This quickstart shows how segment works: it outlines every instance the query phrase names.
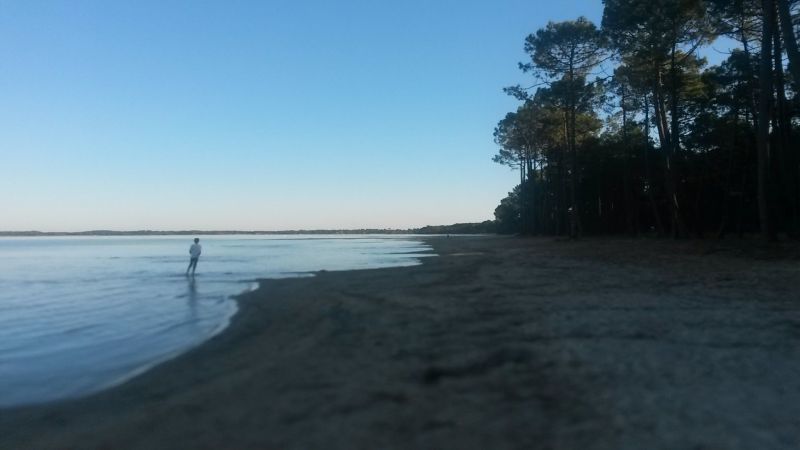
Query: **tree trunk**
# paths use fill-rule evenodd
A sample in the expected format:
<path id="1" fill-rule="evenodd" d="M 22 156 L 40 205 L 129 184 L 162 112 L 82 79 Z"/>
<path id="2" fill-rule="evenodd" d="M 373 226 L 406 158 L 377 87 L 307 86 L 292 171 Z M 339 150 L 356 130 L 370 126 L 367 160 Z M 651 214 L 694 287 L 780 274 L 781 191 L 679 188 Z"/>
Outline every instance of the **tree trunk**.
<path id="1" fill-rule="evenodd" d="M 628 127 L 626 100 L 627 98 L 625 85 L 622 85 L 621 98 L 622 120 L 623 149 L 624 153 L 623 158 L 623 194 L 625 215 L 626 219 L 626 227 L 629 234 L 635 235 L 638 230 L 635 230 L 635 226 L 633 214 L 632 197 L 630 175 L 630 146 L 627 125 Z"/>
<path id="2" fill-rule="evenodd" d="M 556 219 L 556 234 L 561 235 L 564 228 L 564 219 L 566 211 L 565 205 L 566 201 L 565 153 L 568 151 L 568 143 L 569 139 L 568 134 L 568 115 L 567 111 L 564 111 L 564 116 L 563 139 L 564 137 L 563 147 L 559 149 L 558 160 L 559 183 L 557 196 L 558 208 Z"/>
<path id="3" fill-rule="evenodd" d="M 661 148 L 665 162 L 665 174 L 664 185 L 666 194 L 672 233 L 674 237 L 682 234 L 682 223 L 679 219 L 680 215 L 677 209 L 679 205 L 676 193 L 675 179 L 673 174 L 672 159 L 672 148 L 671 135 L 666 116 L 666 108 L 661 87 L 662 85 L 660 72 L 658 72 L 654 87 L 654 112 L 656 116 L 656 123 L 659 133 Z"/>
<path id="4" fill-rule="evenodd" d="M 520 175 L 519 194 L 518 199 L 519 205 L 519 227 L 518 232 L 522 235 L 526 235 L 526 217 L 525 184 L 525 166 L 524 161 L 521 161 L 519 165 L 520 171 Z"/>
<path id="5" fill-rule="evenodd" d="M 745 57 L 747 62 L 747 76 L 748 98 L 747 96 L 750 116 L 752 119 L 752 125 L 754 130 L 758 129 L 757 118 L 757 108 L 756 99 L 755 78 L 753 69 L 751 63 L 751 54 L 745 29 L 744 18 L 740 24 L 740 39 Z"/>
<path id="6" fill-rule="evenodd" d="M 526 153 L 527 162 L 527 177 L 529 185 L 529 232 L 532 236 L 536 234 L 536 218 L 537 214 L 536 207 L 536 203 L 537 182 L 535 174 L 535 168 L 532 156 L 533 152 L 530 150 L 530 146 L 527 146 L 528 149 Z"/>
<path id="7" fill-rule="evenodd" d="M 576 134 L 576 121 L 577 107 L 575 75 L 573 66 L 574 50 L 571 50 L 569 68 L 567 74 L 569 84 L 568 88 L 569 92 L 568 104 L 569 118 L 568 134 L 571 165 L 571 194 L 570 223 L 570 238 L 579 238 L 581 234 L 581 216 L 579 204 L 579 176 L 577 155 Z"/>
<path id="8" fill-rule="evenodd" d="M 659 137 L 659 144 L 662 149 L 668 149 L 670 146 L 670 138 L 667 125 L 664 100 L 662 90 L 661 72 L 657 72 L 653 87 L 653 102 L 654 118 Z"/>
<path id="9" fill-rule="evenodd" d="M 774 50 L 774 72 L 775 78 L 774 82 L 776 94 L 777 135 L 775 141 L 778 147 L 772 150 L 773 162 L 772 166 L 775 179 L 780 181 L 782 203 L 785 207 L 779 209 L 783 212 L 782 220 L 791 235 L 796 235 L 798 228 L 798 213 L 796 195 L 796 159 L 791 147 L 791 121 L 785 89 L 785 79 L 783 67 L 781 41 L 780 35 L 777 31 L 778 24 L 777 19 L 774 25 L 776 31 L 773 36 Z"/>
<path id="10" fill-rule="evenodd" d="M 733 188 L 733 175 L 734 163 L 736 156 L 736 150 L 738 149 L 739 123 L 739 108 L 737 103 L 733 111 L 732 116 L 734 125 L 734 129 L 729 157 L 724 190 L 724 194 L 722 208 L 722 215 L 719 228 L 717 234 L 717 239 L 722 239 L 727 231 L 729 219 L 730 204 L 732 199 L 731 192 Z"/>
<path id="11" fill-rule="evenodd" d="M 770 218 L 769 172 L 770 160 L 770 121 L 773 96 L 772 73 L 772 47 L 774 0 L 762 0 L 762 34 L 761 41 L 759 110 L 757 137 L 758 161 L 758 196 L 759 216 L 761 232 L 765 240 L 770 241 L 775 239 Z"/>
<path id="12" fill-rule="evenodd" d="M 679 178 L 678 169 L 674 164 L 676 160 L 680 155 L 680 143 L 679 110 L 678 106 L 679 98 L 676 53 L 677 44 L 674 40 L 671 52 L 670 71 L 671 84 L 670 89 L 670 117 L 671 121 L 670 132 L 670 148 L 666 153 L 667 189 L 671 204 L 672 222 L 672 229 L 673 237 L 686 237 L 686 232 L 683 221 L 679 198 L 680 185 L 678 182 Z"/>
<path id="13" fill-rule="evenodd" d="M 680 150 L 679 108 L 678 107 L 679 100 L 678 79 L 678 71 L 676 58 L 677 44 L 673 41 L 670 59 L 670 88 L 669 92 L 670 98 L 670 117 L 671 121 L 670 128 L 670 150 L 673 157 L 677 156 Z"/>
<path id="14" fill-rule="evenodd" d="M 571 166 L 571 197 L 570 220 L 571 227 L 570 234 L 570 238 L 580 238 L 582 229 L 581 224 L 581 217 L 579 203 L 579 166 L 577 157 L 576 138 L 576 107 L 573 102 L 570 112 L 570 136 L 569 138 Z"/>
<path id="15" fill-rule="evenodd" d="M 794 81 L 795 89 L 799 88 L 800 82 L 800 52 L 796 38 L 794 34 L 793 26 L 791 18 L 788 0 L 776 0 L 777 4 L 778 15 L 780 19 L 780 27 L 789 60 L 789 69 Z"/>
<path id="16" fill-rule="evenodd" d="M 664 228 L 659 209 L 652 192 L 654 184 L 651 175 L 649 160 L 649 153 L 650 147 L 649 143 L 650 127 L 649 104 L 647 95 L 645 93 L 644 100 L 645 126 L 645 138 L 644 153 L 643 157 L 645 177 L 648 183 L 647 196 L 652 208 L 657 232 L 659 236 L 664 236 Z"/>

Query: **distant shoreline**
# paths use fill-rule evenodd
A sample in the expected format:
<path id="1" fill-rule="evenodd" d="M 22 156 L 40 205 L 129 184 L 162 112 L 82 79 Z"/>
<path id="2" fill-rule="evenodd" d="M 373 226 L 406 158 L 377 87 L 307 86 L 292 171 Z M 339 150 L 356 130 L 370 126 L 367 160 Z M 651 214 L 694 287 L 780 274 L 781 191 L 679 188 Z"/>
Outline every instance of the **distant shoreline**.
<path id="1" fill-rule="evenodd" d="M 0 237 L 16 237 L 59 236 L 151 236 L 174 235 L 275 235 L 298 234 L 413 234 L 414 230 L 298 230 L 276 231 L 252 231 L 230 230 L 213 231 L 199 230 L 167 231 L 142 230 L 130 231 L 91 230 L 90 231 L 70 232 L 51 232 L 29 231 L 0 232 Z"/>
<path id="2" fill-rule="evenodd" d="M 92 230 L 73 232 L 45 232 L 32 230 L 26 231 L 0 231 L 0 237 L 36 237 L 59 236 L 163 236 L 174 235 L 178 236 L 187 235 L 337 235 L 371 235 L 404 234 L 430 235 L 435 234 L 494 234 L 494 222 L 490 221 L 479 223 L 462 223 L 450 225 L 431 226 L 409 229 L 376 229 L 372 228 L 358 229 L 329 229 L 307 230 L 257 231 L 231 230 L 175 230 L 171 231 L 143 230 L 116 231 L 112 230 Z"/>

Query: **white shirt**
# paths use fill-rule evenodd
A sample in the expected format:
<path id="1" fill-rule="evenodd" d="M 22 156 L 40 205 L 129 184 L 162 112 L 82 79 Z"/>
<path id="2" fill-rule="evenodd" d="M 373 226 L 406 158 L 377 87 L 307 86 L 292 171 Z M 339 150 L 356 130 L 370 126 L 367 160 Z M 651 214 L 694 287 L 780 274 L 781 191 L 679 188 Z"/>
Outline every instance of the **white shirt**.
<path id="1" fill-rule="evenodd" d="M 190 255 L 192 258 L 196 258 L 200 256 L 202 248 L 200 244 L 192 244 L 189 251 Z"/>

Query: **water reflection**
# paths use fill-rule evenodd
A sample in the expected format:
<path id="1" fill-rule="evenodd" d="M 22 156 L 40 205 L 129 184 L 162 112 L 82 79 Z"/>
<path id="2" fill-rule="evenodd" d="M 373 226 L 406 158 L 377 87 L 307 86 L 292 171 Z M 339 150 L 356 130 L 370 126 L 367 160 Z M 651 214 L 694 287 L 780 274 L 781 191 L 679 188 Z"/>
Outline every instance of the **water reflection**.
<path id="1" fill-rule="evenodd" d="M 196 280 L 194 276 L 190 276 L 188 279 L 188 290 L 187 294 L 189 318 L 191 323 L 195 323 L 197 319 L 198 315 L 198 299 L 197 284 Z"/>

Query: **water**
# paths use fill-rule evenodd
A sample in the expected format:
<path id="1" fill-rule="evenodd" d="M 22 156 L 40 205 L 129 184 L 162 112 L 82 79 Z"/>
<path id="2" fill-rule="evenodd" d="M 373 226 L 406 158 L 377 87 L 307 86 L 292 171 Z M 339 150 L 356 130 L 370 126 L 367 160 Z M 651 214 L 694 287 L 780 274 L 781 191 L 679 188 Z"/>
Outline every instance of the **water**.
<path id="1" fill-rule="evenodd" d="M 278 278 L 309 275 L 310 271 L 361 269 L 413 265 L 429 254 L 427 246 L 409 236 L 358 237 L 322 236 L 200 236 L 203 251 L 195 278 L 184 276 L 191 237 L 161 236 L 157 237 L 64 237 L 0 238 L 0 407 L 37 403 L 84 395 L 118 383 L 141 371 L 200 343 L 222 330 L 237 309 L 231 296 L 254 287 L 256 278 Z"/>

